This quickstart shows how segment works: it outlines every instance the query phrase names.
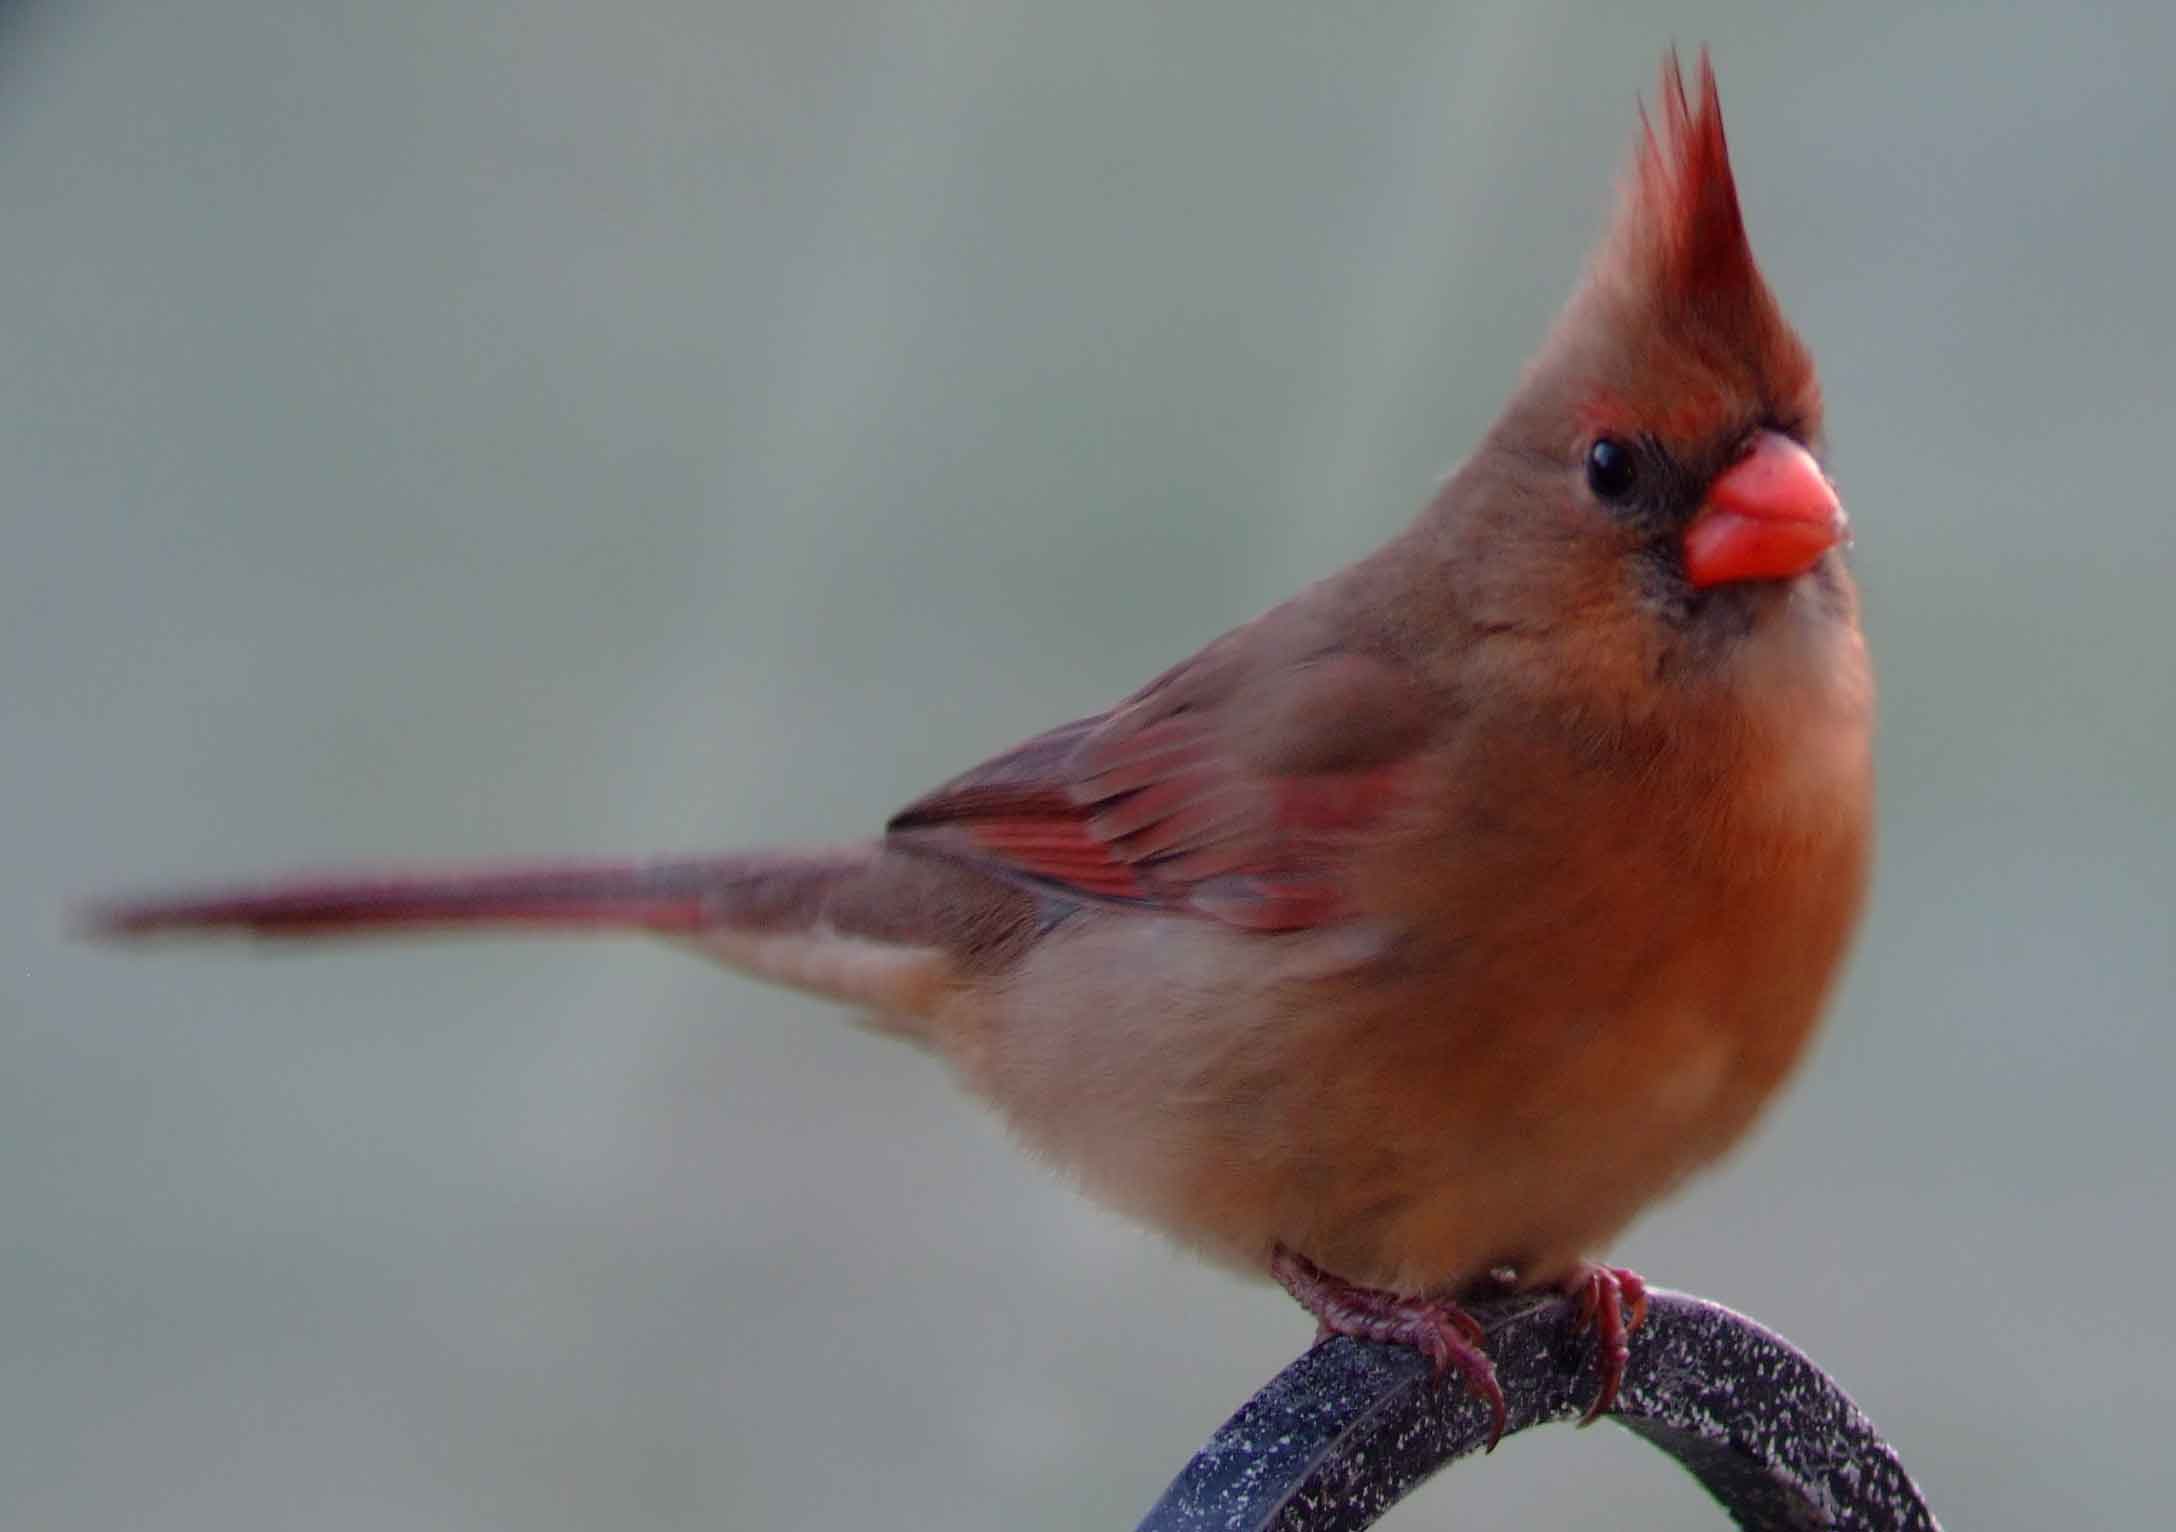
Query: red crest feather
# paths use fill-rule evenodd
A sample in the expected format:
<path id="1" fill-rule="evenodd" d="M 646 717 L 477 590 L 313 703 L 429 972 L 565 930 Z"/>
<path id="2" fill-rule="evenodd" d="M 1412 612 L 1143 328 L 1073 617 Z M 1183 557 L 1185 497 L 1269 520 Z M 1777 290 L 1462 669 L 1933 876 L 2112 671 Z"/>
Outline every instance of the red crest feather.
<path id="1" fill-rule="evenodd" d="M 1819 390 L 1809 353 L 1787 322 L 1758 271 L 1745 231 L 1730 164 L 1714 72 L 1704 48 L 1698 59 L 1697 98 L 1690 94 L 1674 50 L 1663 59 L 1657 114 L 1641 111 L 1641 130 L 1615 222 L 1596 259 L 1582 297 L 1565 311 L 1574 336 L 1618 336 L 1621 367 L 1588 384 L 1599 392 L 1581 407 L 1587 425 L 1634 420 L 1690 441 L 1729 426 L 1751 408 L 1818 430 Z"/>
<path id="2" fill-rule="evenodd" d="M 1758 285 L 1759 277 L 1745 233 L 1730 165 L 1715 75 L 1704 47 L 1698 61 L 1699 101 L 1692 105 L 1675 50 L 1665 56 L 1659 85 L 1660 131 L 1642 106 L 1642 137 L 1618 224 L 1619 253 L 1636 260 L 1644 275 L 1667 291 L 1689 297 L 1724 288 Z"/>

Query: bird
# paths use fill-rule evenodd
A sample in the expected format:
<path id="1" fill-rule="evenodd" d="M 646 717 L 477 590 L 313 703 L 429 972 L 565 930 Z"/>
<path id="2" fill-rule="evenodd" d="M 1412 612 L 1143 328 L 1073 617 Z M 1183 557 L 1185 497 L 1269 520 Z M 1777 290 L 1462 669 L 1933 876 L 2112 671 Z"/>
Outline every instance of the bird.
<path id="1" fill-rule="evenodd" d="M 1226 1267 L 1279 1281 L 1330 1335 L 1411 1346 L 1482 1401 L 1500 1437 L 1505 1403 L 1470 1303 L 1503 1291 L 1567 1294 L 1599 1360 L 1589 1422 L 1613 1407 L 1646 1299 L 1642 1279 L 1594 1258 L 1638 1213 L 1739 1141 L 1804 1053 L 1859 922 L 1872 854 L 1874 690 L 1812 357 L 1754 262 L 1731 169 L 1714 69 L 1703 48 L 1692 89 L 1672 49 L 1595 254 L 1498 416 L 1410 524 L 1375 551 L 1217 639 L 1110 708 L 1038 734 L 912 801 L 874 835 L 835 846 L 616 862 L 373 870 L 116 900 L 86 912 L 102 938 L 226 932 L 306 939 L 444 927 L 649 933 L 761 978 L 824 996 L 932 1052 L 1090 1195 Z"/>

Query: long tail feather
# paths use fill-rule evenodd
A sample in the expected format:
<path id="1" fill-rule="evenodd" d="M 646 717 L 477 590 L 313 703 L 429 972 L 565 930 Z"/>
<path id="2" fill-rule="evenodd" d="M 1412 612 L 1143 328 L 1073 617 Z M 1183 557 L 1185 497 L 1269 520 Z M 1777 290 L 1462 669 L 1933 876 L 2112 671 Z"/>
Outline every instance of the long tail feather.
<path id="1" fill-rule="evenodd" d="M 871 845 L 830 851 L 757 853 L 642 862 L 572 863 L 352 872 L 109 902 L 82 911 L 78 923 L 90 937 L 115 940 L 232 935 L 298 940 L 453 931 L 637 932 L 666 937 L 746 972 L 898 1018 L 927 1015 L 957 972 L 922 883 L 947 871 L 898 861 Z"/>
<path id="2" fill-rule="evenodd" d="M 90 907 L 80 919 L 86 934 L 104 938 L 227 933 L 274 937 L 321 938 L 436 927 L 495 927 L 689 932 L 735 917 L 751 887 L 751 874 L 774 871 L 780 859 L 729 856 L 652 862 L 542 864 L 451 869 L 372 870 L 115 901 Z"/>

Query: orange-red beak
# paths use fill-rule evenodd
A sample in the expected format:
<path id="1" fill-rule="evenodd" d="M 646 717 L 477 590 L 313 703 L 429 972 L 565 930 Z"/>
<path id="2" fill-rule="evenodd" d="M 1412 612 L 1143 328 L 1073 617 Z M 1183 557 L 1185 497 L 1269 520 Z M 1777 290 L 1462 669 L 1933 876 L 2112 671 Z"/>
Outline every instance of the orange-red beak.
<path id="1" fill-rule="evenodd" d="M 1848 521 L 1834 490 L 1807 449 L 1782 434 L 1765 430 L 1755 438 L 1750 452 L 1718 477 L 1683 537 L 1683 559 L 1691 584 L 1698 589 L 1744 581 L 1789 579 L 1805 572 L 1847 536 Z"/>

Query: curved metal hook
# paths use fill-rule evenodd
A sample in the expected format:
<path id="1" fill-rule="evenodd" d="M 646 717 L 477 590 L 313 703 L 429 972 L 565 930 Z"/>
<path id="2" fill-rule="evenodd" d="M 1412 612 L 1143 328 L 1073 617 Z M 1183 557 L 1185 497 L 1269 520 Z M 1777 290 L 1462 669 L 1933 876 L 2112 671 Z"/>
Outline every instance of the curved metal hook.
<path id="1" fill-rule="evenodd" d="M 1706 1300 L 1651 1287 L 1648 1319 L 1638 1331 L 1613 1419 L 1668 1453 L 1697 1478 L 1741 1527 L 1762 1532 L 1834 1527 L 1883 1532 L 1939 1532 L 1938 1523 L 1893 1451 L 1838 1386 L 1796 1349 L 1757 1323 Z M 1486 1444 L 1488 1412 L 1455 1382 L 1439 1386 L 1417 1352 L 1339 1338 L 1319 1344 L 1292 1363 L 1213 1435 L 1138 1527 L 1143 1532 L 1350 1532 L 1368 1526 L 1433 1473 Z M 1571 1306 L 1562 1299 L 1527 1297 L 1469 1309 L 1485 1328 L 1509 1409 L 1507 1432 L 1578 1417 L 1597 1386 L 1591 1337 L 1575 1332 Z"/>

